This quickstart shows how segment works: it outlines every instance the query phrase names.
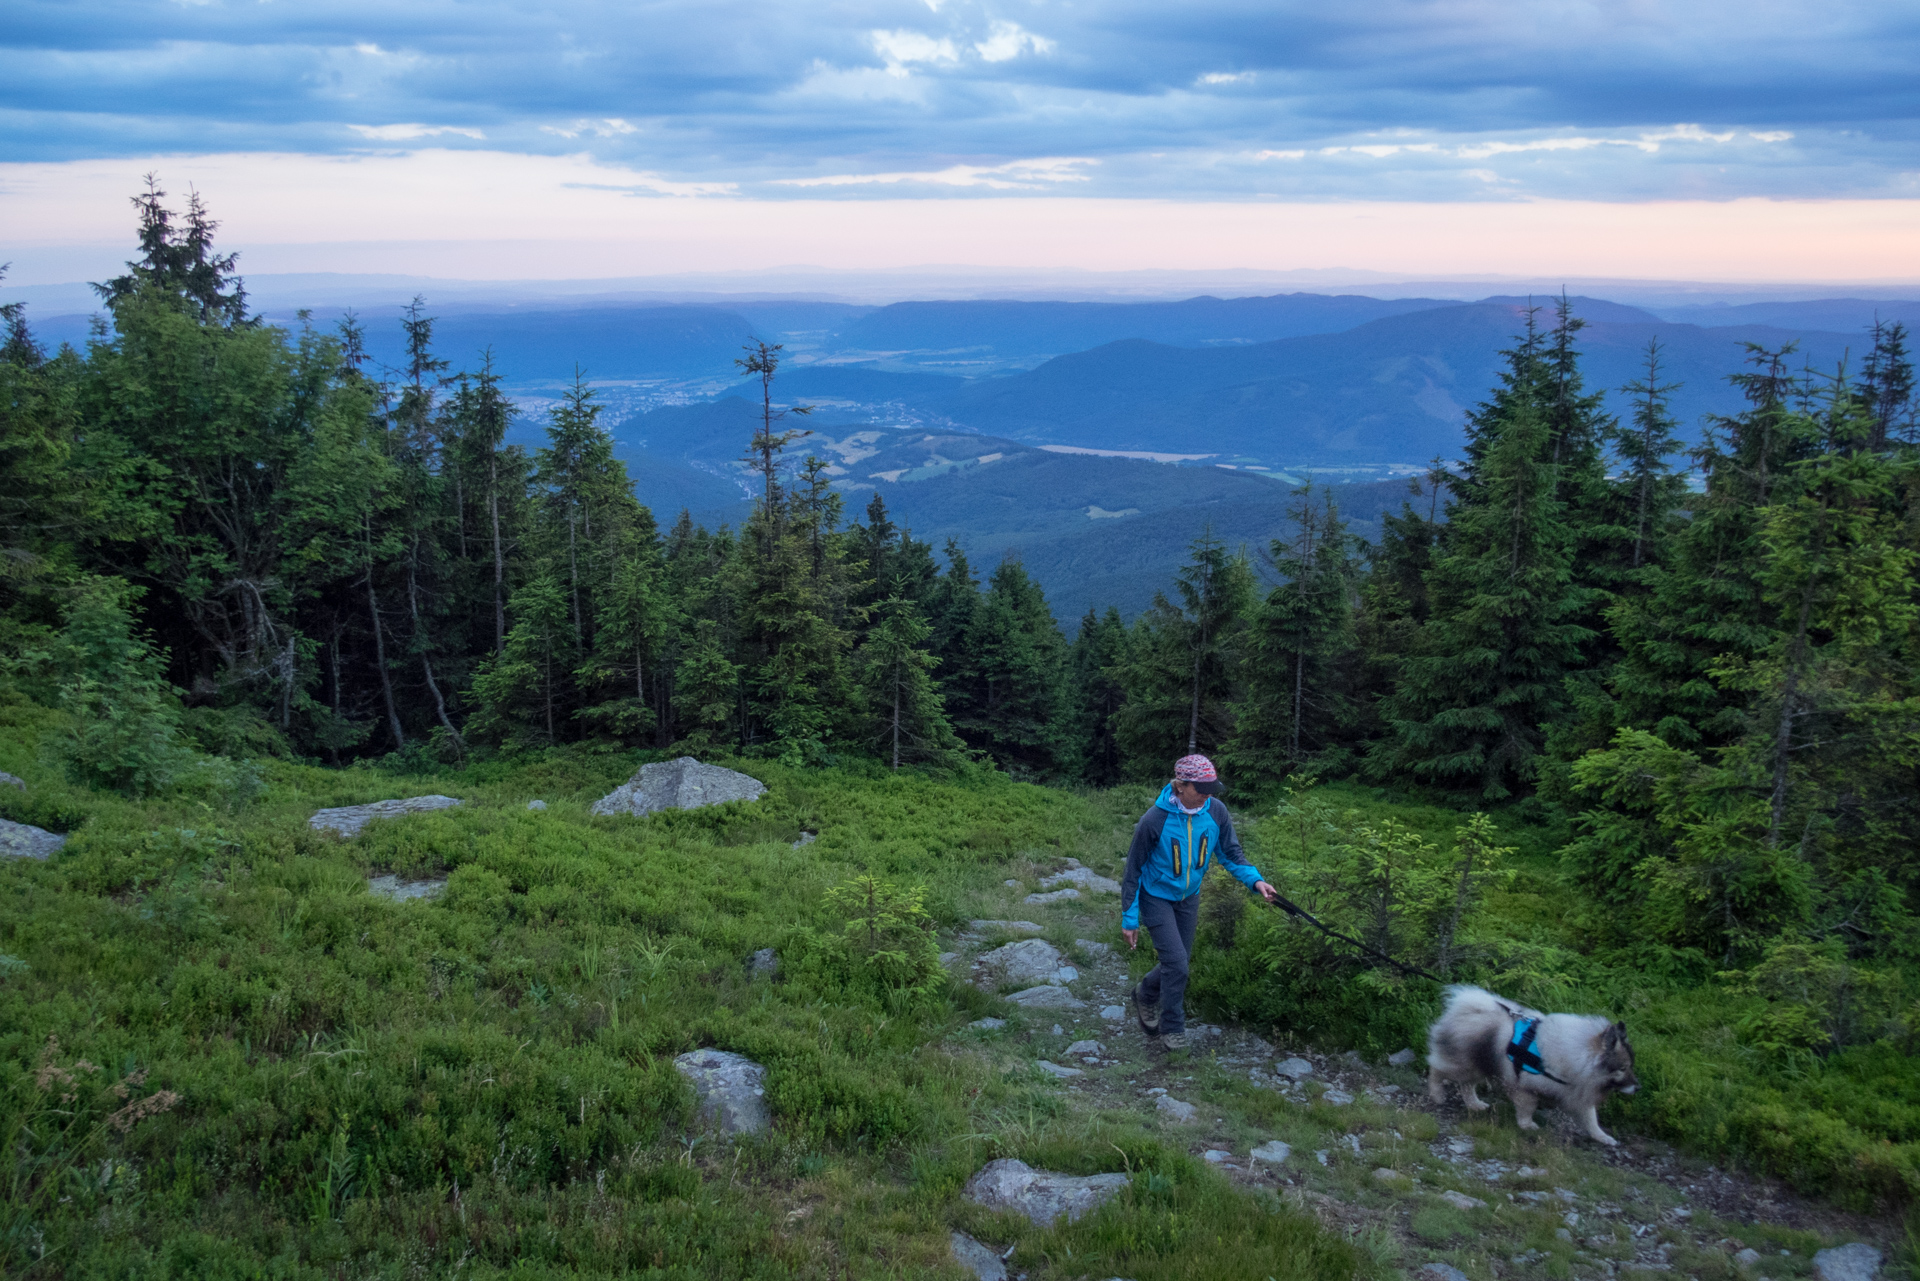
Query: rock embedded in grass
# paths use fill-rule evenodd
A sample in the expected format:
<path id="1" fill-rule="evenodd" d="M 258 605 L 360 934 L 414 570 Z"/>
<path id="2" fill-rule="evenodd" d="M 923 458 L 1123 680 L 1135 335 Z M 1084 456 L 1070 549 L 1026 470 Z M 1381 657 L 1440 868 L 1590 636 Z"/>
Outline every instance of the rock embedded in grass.
<path id="1" fill-rule="evenodd" d="M 1075 939 L 1075 945 L 1097 960 L 1106 958 L 1111 953 L 1111 948 L 1106 944 L 1084 939 Z"/>
<path id="2" fill-rule="evenodd" d="M 737 801 L 756 801 L 767 792 L 764 784 L 746 774 L 702 763 L 689 755 L 670 761 L 644 765 L 625 783 L 594 804 L 590 812 L 597 816 L 641 816 L 665 810 L 686 810 Z"/>
<path id="3" fill-rule="evenodd" d="M 1861 1242 L 1822 1250 L 1813 1255 L 1814 1274 L 1822 1281 L 1871 1281 L 1879 1275 L 1882 1262 L 1882 1252 Z"/>
<path id="4" fill-rule="evenodd" d="M 1006 1021 L 998 1018 L 987 1017 L 968 1023 L 969 1027 L 981 1030 L 997 1030 L 1006 1027 Z"/>
<path id="5" fill-rule="evenodd" d="M 1416 1056 L 1415 1051 L 1409 1047 L 1389 1055 L 1387 1061 L 1389 1065 L 1397 1067 L 1405 1067 L 1414 1063 Z"/>
<path id="6" fill-rule="evenodd" d="M 769 1128 L 770 1119 L 764 1096 L 765 1068 L 740 1054 L 713 1049 L 701 1049 L 678 1055 L 674 1061 L 674 1067 L 692 1083 L 699 1099 L 699 1116 L 726 1135 L 759 1133 Z"/>
<path id="7" fill-rule="evenodd" d="M 1251 1161 L 1275 1165 L 1285 1164 L 1291 1154 L 1290 1145 L 1278 1140 L 1272 1140 L 1251 1149 L 1250 1156 Z"/>
<path id="8" fill-rule="evenodd" d="M 1119 1193 L 1130 1182 L 1127 1175 L 1119 1173 L 1075 1176 L 1035 1169 L 1018 1160 L 1003 1158 L 988 1163 L 968 1180 L 962 1194 L 969 1200 L 988 1209 L 1012 1210 L 1028 1218 L 1036 1227 L 1049 1228 L 1064 1216 L 1070 1224 Z"/>
<path id="9" fill-rule="evenodd" d="M 1125 1007 L 1120 1005 L 1110 1005 L 1101 1008 L 1100 1015 L 1103 1019 L 1109 1021 L 1121 1021 L 1125 1019 L 1126 1015 Z"/>
<path id="10" fill-rule="evenodd" d="M 0 786 L 9 786 L 23 792 L 27 791 L 27 785 L 23 779 L 5 771 L 0 771 Z"/>
<path id="11" fill-rule="evenodd" d="M 1084 1075 L 1084 1070 L 1056 1064 L 1046 1060 L 1039 1060 L 1036 1065 L 1040 1070 L 1048 1075 L 1062 1079 Z"/>
<path id="12" fill-rule="evenodd" d="M 972 931 L 983 934 L 994 932 L 1039 934 L 1043 932 L 1044 927 L 1036 923 L 1024 921 L 984 920 L 971 920 L 968 925 Z"/>
<path id="13" fill-rule="evenodd" d="M 1440 1199 L 1457 1209 L 1464 1211 L 1488 1208 L 1485 1201 L 1454 1190 L 1447 1190 L 1439 1194 Z"/>
<path id="14" fill-rule="evenodd" d="M 456 807 L 464 804 L 461 799 L 436 794 L 417 797 L 387 800 L 361 805 L 321 809 L 308 819 L 309 829 L 316 831 L 332 831 L 347 839 L 357 837 L 368 823 L 376 819 L 386 819 Z"/>
<path id="15" fill-rule="evenodd" d="M 1155 1108 L 1162 1116 L 1177 1124 L 1191 1124 L 1197 1120 L 1197 1108 L 1193 1104 L 1178 1100 L 1169 1095 L 1161 1095 L 1156 1099 Z"/>
<path id="16" fill-rule="evenodd" d="M 1321 1094 L 1320 1101 L 1331 1106 L 1345 1106 L 1351 1104 L 1354 1100 L 1354 1096 L 1350 1093 L 1341 1089 L 1330 1087 Z"/>
<path id="17" fill-rule="evenodd" d="M 1063 886 L 1074 886 L 1091 893 L 1119 894 L 1121 888 L 1118 882 L 1083 867 L 1078 867 L 1042 878 L 1040 884 L 1042 889 L 1053 890 Z"/>
<path id="18" fill-rule="evenodd" d="M 542 812 L 546 811 L 548 807 L 546 801 L 539 799 L 529 800 L 526 806 L 527 811 Z"/>
<path id="19" fill-rule="evenodd" d="M 1097 1040 L 1081 1040 L 1075 1042 L 1067 1047 L 1066 1053 L 1071 1056 L 1090 1055 L 1099 1055 L 1105 1053 L 1105 1046 Z"/>
<path id="20" fill-rule="evenodd" d="M 778 975 L 780 968 L 779 956 L 776 949 L 769 947 L 756 950 L 750 958 L 748 967 L 751 976 L 772 978 Z"/>
<path id="21" fill-rule="evenodd" d="M 0 819 L 0 857 L 21 858 L 44 860 L 64 846 L 68 837 L 35 826 Z"/>
<path id="22" fill-rule="evenodd" d="M 1414 1281 L 1471 1281 L 1465 1274 L 1451 1265 L 1436 1261 L 1428 1263 L 1413 1274 Z"/>
<path id="23" fill-rule="evenodd" d="M 1313 1064 L 1299 1057 L 1290 1057 L 1276 1064 L 1274 1070 L 1274 1074 L 1296 1081 L 1310 1078 L 1314 1072 Z"/>
<path id="24" fill-rule="evenodd" d="M 430 900 L 440 897 L 447 887 L 448 880 L 445 876 L 402 881 L 396 874 L 386 874 L 370 878 L 368 885 L 369 891 L 375 895 L 397 902 L 417 900 Z"/>
<path id="25" fill-rule="evenodd" d="M 1009 994 L 1005 999 L 1011 1003 L 1026 1009 L 1078 1009 L 1085 1008 L 1086 1003 L 1074 997 L 1066 987 L 1048 984 L 1029 988 Z"/>
<path id="26" fill-rule="evenodd" d="M 1024 903 L 1035 905 L 1045 905 L 1063 901 L 1078 900 L 1081 896 L 1077 889 L 1065 888 L 1046 893 L 1037 893 L 1026 895 Z"/>
<path id="27" fill-rule="evenodd" d="M 998 1253 L 968 1235 L 956 1231 L 951 1233 L 951 1254 L 958 1263 L 980 1281 L 1006 1281 L 1007 1271 Z"/>
<path id="28" fill-rule="evenodd" d="M 1011 983 L 1065 983 L 1077 978 L 1077 972 L 1064 965 L 1064 956 L 1045 940 L 1034 938 L 1007 944 L 986 953 L 979 958 L 979 963 L 1004 981 Z"/>

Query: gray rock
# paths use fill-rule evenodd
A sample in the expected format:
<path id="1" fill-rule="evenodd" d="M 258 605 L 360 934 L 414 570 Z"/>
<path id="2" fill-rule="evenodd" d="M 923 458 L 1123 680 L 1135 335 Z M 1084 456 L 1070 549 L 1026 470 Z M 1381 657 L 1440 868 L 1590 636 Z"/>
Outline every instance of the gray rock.
<path id="1" fill-rule="evenodd" d="M 543 800 L 535 799 L 529 801 L 526 806 L 528 811 L 542 812 L 548 809 L 547 803 Z"/>
<path id="2" fill-rule="evenodd" d="M 1307 1079 L 1313 1075 L 1314 1069 L 1311 1063 L 1299 1057 L 1290 1057 L 1276 1064 L 1274 1070 L 1275 1074 L 1296 1081 Z"/>
<path id="3" fill-rule="evenodd" d="M 1484 1201 L 1454 1190 L 1440 1192 L 1440 1199 L 1457 1209 L 1464 1211 L 1470 1211 L 1476 1209 L 1485 1209 L 1488 1204 Z"/>
<path id="4" fill-rule="evenodd" d="M 1106 944 L 1094 941 L 1082 939 L 1076 939 L 1074 944 L 1096 960 L 1104 959 L 1110 954 L 1111 948 Z"/>
<path id="5" fill-rule="evenodd" d="M 594 804 L 590 812 L 597 816 L 627 815 L 640 816 L 668 809 L 685 810 L 736 801 L 755 801 L 765 794 L 766 786 L 746 774 L 699 762 L 690 756 L 644 766 L 625 783 Z"/>
<path id="6" fill-rule="evenodd" d="M 1026 921 L 982 920 L 973 920 L 968 923 L 973 931 L 980 933 L 1002 932 L 1012 934 L 1022 933 L 1031 934 L 1043 933 L 1043 927 L 1038 924 Z"/>
<path id="7" fill-rule="evenodd" d="M 441 795 L 429 795 L 409 798 L 388 800 L 362 805 L 323 809 L 311 816 L 307 825 L 314 831 L 334 831 L 344 838 L 353 839 L 373 820 L 391 818 L 455 807 L 463 804 L 463 800 Z"/>
<path id="8" fill-rule="evenodd" d="M 1077 867 L 1041 879 L 1041 888 L 1050 890 L 1069 885 L 1077 887 L 1089 893 L 1119 894 L 1121 886 L 1118 882 L 1095 873 L 1091 870 L 1083 867 Z"/>
<path id="9" fill-rule="evenodd" d="M 753 953 L 749 961 L 749 972 L 755 977 L 776 977 L 780 969 L 780 962 L 777 950 L 770 947 L 761 949 Z"/>
<path id="10" fill-rule="evenodd" d="M 1203 1158 L 1206 1162 L 1216 1164 L 1224 1164 L 1230 1161 L 1232 1156 L 1232 1152 L 1214 1149 L 1210 1149 L 1203 1152 Z"/>
<path id="11" fill-rule="evenodd" d="M 1077 900 L 1081 897 L 1080 892 L 1073 888 L 1065 888 L 1046 893 L 1036 893 L 1027 895 L 1023 901 L 1031 905 L 1044 905 L 1062 901 Z"/>
<path id="12" fill-rule="evenodd" d="M 1461 1156 L 1470 1156 L 1475 1148 L 1475 1140 L 1470 1136 L 1457 1135 L 1447 1139 L 1447 1145 L 1451 1154 Z"/>
<path id="13" fill-rule="evenodd" d="M 1389 1065 L 1397 1067 L 1405 1067 L 1414 1063 L 1416 1056 L 1415 1051 L 1409 1047 L 1389 1055 L 1387 1061 Z"/>
<path id="14" fill-rule="evenodd" d="M 1008 1275 L 1004 1264 L 996 1252 L 968 1235 L 956 1231 L 951 1233 L 951 1252 L 954 1259 L 980 1281 L 1006 1281 Z"/>
<path id="15" fill-rule="evenodd" d="M 968 1200 L 991 1209 L 1016 1211 L 1040 1228 L 1050 1227 L 1064 1215 L 1070 1224 L 1119 1193 L 1130 1182 L 1125 1174 L 1115 1173 L 1075 1176 L 1037 1170 L 1016 1159 L 999 1159 L 989 1163 L 968 1180 L 963 1192 Z"/>
<path id="16" fill-rule="evenodd" d="M 1156 1110 L 1164 1117 L 1177 1124 L 1191 1124 L 1197 1120 L 1197 1108 L 1193 1104 L 1178 1100 L 1169 1095 L 1160 1095 L 1155 1102 Z"/>
<path id="17" fill-rule="evenodd" d="M 1006 1021 L 998 1018 L 986 1017 L 972 1022 L 967 1026 L 982 1030 L 997 1030 L 1006 1027 Z"/>
<path id="18" fill-rule="evenodd" d="M 1120 1021 L 1125 1019 L 1126 1015 L 1125 1007 L 1121 1005 L 1109 1005 L 1101 1008 L 1100 1015 L 1106 1021 Z"/>
<path id="19" fill-rule="evenodd" d="M 0 857 L 44 860 L 64 846 L 68 837 L 34 826 L 0 819 Z"/>
<path id="20" fill-rule="evenodd" d="M 1354 1096 L 1349 1092 L 1336 1088 L 1327 1088 L 1320 1097 L 1320 1101 L 1331 1106 L 1345 1106 L 1351 1104 L 1354 1100 Z"/>
<path id="21" fill-rule="evenodd" d="M 1816 1276 L 1822 1281 L 1872 1281 L 1879 1273 L 1883 1257 L 1880 1251 L 1863 1243 L 1853 1243 L 1839 1247 L 1821 1250 L 1813 1256 L 1813 1265 Z"/>
<path id="22" fill-rule="evenodd" d="M 816 833 L 809 831 L 802 831 L 797 839 L 791 843 L 791 848 L 796 849 L 802 848 L 813 843 L 818 839 Z"/>
<path id="23" fill-rule="evenodd" d="M 1763 1256 L 1756 1250 L 1749 1247 L 1741 1250 L 1733 1256 L 1733 1262 L 1742 1269 L 1751 1269 L 1761 1262 Z"/>
<path id="24" fill-rule="evenodd" d="M 1384 1184 L 1394 1184 L 1405 1182 L 1408 1176 L 1397 1170 L 1381 1166 L 1373 1171 L 1373 1177 L 1376 1182 Z"/>
<path id="25" fill-rule="evenodd" d="M 938 962 L 943 967 L 947 967 L 960 958 L 959 952 L 943 952 L 938 954 Z"/>
<path id="26" fill-rule="evenodd" d="M 1471 1281 L 1465 1274 L 1451 1265 L 1436 1261 L 1426 1264 L 1414 1274 L 1414 1281 Z"/>
<path id="27" fill-rule="evenodd" d="M 1015 992 L 1005 998 L 1011 1003 L 1026 1009 L 1084 1009 L 1086 1003 L 1074 997 L 1067 987 L 1055 985 L 1042 985 Z"/>
<path id="28" fill-rule="evenodd" d="M 1278 1140 L 1272 1140 L 1252 1149 L 1249 1155 L 1251 1160 L 1255 1162 L 1277 1165 L 1284 1164 L 1291 1155 L 1290 1145 Z"/>
<path id="29" fill-rule="evenodd" d="M 1019 880 L 1012 878 L 1008 878 L 1003 881 L 1004 886 L 1010 888 L 1017 888 L 1022 884 Z"/>
<path id="30" fill-rule="evenodd" d="M 1067 1047 L 1066 1053 L 1073 1056 L 1088 1055 L 1099 1055 L 1105 1052 L 1104 1044 L 1096 1040 L 1081 1040 L 1073 1043 Z"/>
<path id="31" fill-rule="evenodd" d="M 986 953 L 979 958 L 981 965 L 1006 982 L 1027 984 L 1069 981 L 1060 977 L 1064 962 L 1062 954 L 1045 940 L 1034 938 L 1007 944 Z"/>
<path id="32" fill-rule="evenodd" d="M 377 896 L 398 902 L 414 900 L 429 900 L 441 897 L 449 881 L 446 877 L 429 878 L 403 881 L 394 873 L 370 878 L 368 885 L 369 891 Z"/>
<path id="33" fill-rule="evenodd" d="M 770 1118 L 764 1096 L 765 1068 L 739 1054 L 712 1049 L 701 1049 L 678 1055 L 674 1061 L 674 1067 L 691 1081 L 699 1098 L 699 1114 L 704 1121 L 717 1127 L 723 1134 L 757 1133 L 768 1129 Z"/>
<path id="34" fill-rule="evenodd" d="M 23 792 L 27 790 L 27 785 L 23 779 L 4 771 L 0 771 L 0 786 L 9 786 Z"/>
<path id="35" fill-rule="evenodd" d="M 1056 1064 L 1042 1059 L 1035 1064 L 1043 1073 L 1061 1079 L 1083 1075 L 1083 1070 Z"/>

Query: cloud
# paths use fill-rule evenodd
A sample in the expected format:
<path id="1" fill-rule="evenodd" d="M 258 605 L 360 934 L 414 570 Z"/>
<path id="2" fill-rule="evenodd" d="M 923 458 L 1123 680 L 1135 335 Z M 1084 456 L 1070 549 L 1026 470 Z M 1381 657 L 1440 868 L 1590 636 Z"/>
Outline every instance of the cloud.
<path id="1" fill-rule="evenodd" d="M 452 134 L 464 136 L 481 141 L 486 137 L 480 130 L 455 126 L 433 126 L 416 123 L 400 123 L 376 126 L 353 124 L 347 128 L 367 138 L 380 141 L 406 141 Z"/>
<path id="2" fill-rule="evenodd" d="M 1090 178 L 1077 167 L 1099 164 L 1097 160 L 1067 157 L 1050 157 L 1015 161 L 995 166 L 956 165 L 936 171 L 847 174 L 776 180 L 776 185 L 795 187 L 837 187 L 871 185 L 919 184 L 953 187 L 983 187 L 999 190 L 1038 189 L 1049 183 L 1086 182 Z"/>
<path id="3" fill-rule="evenodd" d="M 1198 77 L 1196 83 L 1201 85 L 1210 86 L 1249 82 L 1255 78 L 1251 72 L 1209 72 Z"/>
<path id="4" fill-rule="evenodd" d="M 576 138 L 585 132 L 604 139 L 637 132 L 637 127 L 621 118 L 606 118 L 601 120 L 576 120 L 565 126 L 541 125 L 539 131 L 570 139 Z"/>
<path id="5" fill-rule="evenodd" d="M 960 56 L 951 39 L 931 37 L 919 32 L 903 30 L 877 30 L 870 33 L 874 49 L 886 62 L 888 71 L 897 77 L 910 74 L 909 63 L 956 63 Z"/>
<path id="6" fill-rule="evenodd" d="M 1017 58 L 1021 53 L 1029 51 L 1039 56 L 1052 52 L 1055 46 L 1052 40 L 1028 32 L 1015 23 L 996 19 L 991 25 L 989 37 L 975 44 L 974 48 L 983 60 L 990 63 L 1004 62 Z"/>

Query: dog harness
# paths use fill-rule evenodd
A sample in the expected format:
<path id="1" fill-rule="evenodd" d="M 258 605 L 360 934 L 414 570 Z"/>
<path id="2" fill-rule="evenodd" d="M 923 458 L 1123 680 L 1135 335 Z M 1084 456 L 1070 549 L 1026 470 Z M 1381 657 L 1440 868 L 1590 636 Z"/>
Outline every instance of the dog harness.
<path id="1" fill-rule="evenodd" d="M 1546 1070 L 1543 1060 L 1535 1047 L 1540 1020 L 1516 1018 L 1506 1053 L 1517 1074 L 1524 1073 L 1539 1075 L 1561 1084 L 1567 1083 Z"/>

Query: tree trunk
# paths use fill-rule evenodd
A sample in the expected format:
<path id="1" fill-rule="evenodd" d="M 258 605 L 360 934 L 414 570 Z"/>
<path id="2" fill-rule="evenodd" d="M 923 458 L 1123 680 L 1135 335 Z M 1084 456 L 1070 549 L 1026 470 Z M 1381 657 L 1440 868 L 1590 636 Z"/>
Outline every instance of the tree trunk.
<path id="1" fill-rule="evenodd" d="M 397 748 L 405 748 L 405 739 L 397 709 L 384 650 L 384 642 L 379 607 L 369 564 L 365 578 L 369 611 L 372 623 L 376 654 L 376 663 L 379 673 L 384 701 Z"/>
<path id="2" fill-rule="evenodd" d="M 1296 674 L 1291 731 L 1290 755 L 1293 762 L 1298 762 L 1300 755 L 1301 722 L 1303 709 L 1304 663 L 1304 651 L 1296 652 Z"/>
<path id="3" fill-rule="evenodd" d="M 577 563 L 576 518 L 571 512 L 569 518 L 569 556 L 572 614 L 574 638 L 577 647 L 584 643 L 579 588 L 579 576 Z"/>
<path id="4" fill-rule="evenodd" d="M 901 762 L 901 708 L 899 683 L 896 679 L 895 683 L 892 725 L 893 748 L 892 755 L 892 768 L 897 771 Z"/>
<path id="5" fill-rule="evenodd" d="M 1784 819 L 1788 792 L 1792 726 L 1797 713 L 1798 691 L 1806 656 L 1807 637 L 1814 594 L 1817 569 L 1810 567 L 1803 594 L 1783 686 L 1780 719 L 1776 730 L 1768 841 L 1768 848 L 1777 848 Z M 1815 529 L 1812 564 L 1816 568 L 1824 539 L 1824 517 L 1828 500 L 1823 497 L 1819 512 L 1820 522 Z"/>
<path id="6" fill-rule="evenodd" d="M 438 718 L 451 736 L 460 754 L 465 756 L 464 740 L 450 719 L 442 693 L 435 678 L 428 653 L 429 646 L 421 633 L 421 619 L 419 610 L 416 567 L 418 542 L 415 538 L 408 566 L 408 590 L 410 611 L 416 644 L 420 645 L 420 653 L 425 679 L 436 707 Z"/>
<path id="7" fill-rule="evenodd" d="M 504 557 L 502 543 L 497 482 L 497 459 L 490 464 L 490 478 L 489 501 L 492 529 L 492 542 L 494 565 L 494 606 L 496 629 L 496 653 L 504 653 L 506 633 L 504 579 Z"/>

